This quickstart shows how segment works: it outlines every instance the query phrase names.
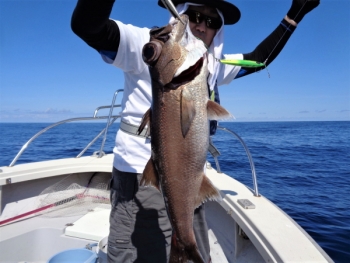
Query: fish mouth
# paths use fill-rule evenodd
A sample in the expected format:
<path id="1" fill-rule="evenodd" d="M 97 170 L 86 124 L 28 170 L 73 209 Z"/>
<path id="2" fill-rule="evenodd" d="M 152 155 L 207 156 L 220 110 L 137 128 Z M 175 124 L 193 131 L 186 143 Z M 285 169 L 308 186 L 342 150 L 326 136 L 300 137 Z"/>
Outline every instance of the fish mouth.
<path id="1" fill-rule="evenodd" d="M 191 81 L 197 77 L 200 73 L 206 58 L 207 49 L 202 40 L 195 37 L 190 29 L 188 16 L 183 14 L 180 18 L 184 21 L 184 25 L 177 18 L 166 26 L 161 28 L 155 28 L 150 31 L 151 40 L 143 46 L 142 56 L 145 63 L 157 72 L 159 78 L 158 81 L 168 89 L 174 89 Z M 168 52 L 164 51 L 164 47 L 172 49 Z M 167 44 L 170 40 L 170 45 Z"/>
<path id="2" fill-rule="evenodd" d="M 176 88 L 182 85 L 184 85 L 193 80 L 197 76 L 199 75 L 202 67 L 204 58 L 202 56 L 196 63 L 185 70 L 181 72 L 181 74 L 173 78 L 173 80 L 168 84 L 168 88 L 169 86 L 173 89 L 177 89 Z"/>

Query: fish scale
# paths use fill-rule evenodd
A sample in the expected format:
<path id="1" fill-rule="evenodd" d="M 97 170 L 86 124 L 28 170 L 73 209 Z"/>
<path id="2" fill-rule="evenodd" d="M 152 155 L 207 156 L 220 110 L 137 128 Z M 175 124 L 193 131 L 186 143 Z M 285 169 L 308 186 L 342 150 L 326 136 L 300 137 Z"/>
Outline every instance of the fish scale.
<path id="1" fill-rule="evenodd" d="M 202 113 L 195 117 L 190 130 L 185 138 L 182 137 L 180 122 L 180 108 L 178 100 L 173 103 L 168 103 L 172 96 L 169 94 L 164 94 L 157 89 L 159 95 L 164 101 L 167 106 L 159 110 L 160 120 L 159 126 L 153 125 L 151 131 L 152 141 L 157 140 L 164 142 L 159 145 L 152 145 L 153 152 L 156 152 L 159 173 L 163 178 L 161 187 L 165 196 L 167 196 L 167 205 L 172 224 L 177 234 L 178 239 L 184 244 L 195 244 L 195 240 L 193 230 L 193 213 L 195 208 L 195 198 L 199 189 L 203 172 L 208 142 L 208 136 L 201 136 L 201 134 L 209 134 L 207 122 Z M 169 93 L 180 93 L 181 90 L 169 91 Z M 194 104 L 201 106 L 199 102 Z M 199 163 L 197 159 L 202 159 Z M 167 120 L 162 123 L 161 120 Z"/>

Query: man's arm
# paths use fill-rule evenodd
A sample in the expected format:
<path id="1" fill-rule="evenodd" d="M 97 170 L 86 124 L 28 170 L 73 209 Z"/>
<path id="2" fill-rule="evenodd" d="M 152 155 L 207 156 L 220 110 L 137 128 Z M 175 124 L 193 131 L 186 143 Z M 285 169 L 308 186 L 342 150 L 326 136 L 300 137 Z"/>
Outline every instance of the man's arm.
<path id="1" fill-rule="evenodd" d="M 242 55 L 245 60 L 251 60 L 265 63 L 265 66 L 269 64 L 274 60 L 284 47 L 287 42 L 299 23 L 306 14 L 318 6 L 320 2 L 319 0 L 293 0 L 292 5 L 290 9 L 285 17 L 277 28 L 264 40 L 259 44 L 253 52 Z M 238 78 L 260 70 L 265 67 L 261 67 L 259 68 L 242 68 L 238 74 L 236 78 Z"/>
<path id="2" fill-rule="evenodd" d="M 74 33 L 84 40 L 87 44 L 95 49 L 99 52 L 104 51 L 111 51 L 116 53 L 118 50 L 120 39 L 120 33 L 117 24 L 109 18 L 114 2 L 114 0 L 79 0 L 73 13 L 71 21 L 71 27 Z"/>

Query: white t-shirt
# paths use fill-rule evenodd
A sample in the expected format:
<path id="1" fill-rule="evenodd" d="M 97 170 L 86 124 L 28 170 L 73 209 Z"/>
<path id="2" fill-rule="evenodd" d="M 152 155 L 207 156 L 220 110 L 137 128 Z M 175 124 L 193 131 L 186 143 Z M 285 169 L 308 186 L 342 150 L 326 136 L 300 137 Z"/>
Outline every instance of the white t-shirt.
<path id="1" fill-rule="evenodd" d="M 132 25 L 126 25 L 119 21 L 115 21 L 118 25 L 120 33 L 120 41 L 118 51 L 115 59 L 111 64 L 123 70 L 125 79 L 121 113 L 122 121 L 134 125 L 139 125 L 144 114 L 151 106 L 152 93 L 151 90 L 151 80 L 148 67 L 143 61 L 141 52 L 144 45 L 149 41 L 150 37 L 149 33 L 150 29 L 136 27 Z M 150 157 L 151 153 L 151 145 L 149 139 L 144 138 L 131 135 L 119 130 L 116 136 L 115 146 L 113 150 L 114 154 L 114 167 L 121 171 L 127 172 L 142 173 L 146 164 Z M 222 64 L 220 70 L 217 81 L 218 85 L 228 84 L 233 80 L 239 71 L 241 67 L 227 66 Z M 241 59 L 244 57 L 241 53 L 236 55 L 229 55 L 230 58 Z"/>

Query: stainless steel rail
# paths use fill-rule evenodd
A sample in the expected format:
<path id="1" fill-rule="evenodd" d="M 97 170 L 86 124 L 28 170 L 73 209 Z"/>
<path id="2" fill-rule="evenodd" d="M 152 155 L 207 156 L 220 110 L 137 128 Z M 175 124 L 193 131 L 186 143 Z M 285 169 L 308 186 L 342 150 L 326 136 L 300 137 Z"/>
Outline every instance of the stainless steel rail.
<path id="1" fill-rule="evenodd" d="M 43 129 L 36 134 L 25 143 L 12 161 L 9 166 L 10 167 L 14 166 L 17 161 L 22 154 L 35 139 L 45 132 L 53 128 L 62 124 L 77 121 L 96 120 L 107 119 L 107 123 L 105 128 L 91 141 L 88 144 L 75 158 L 80 158 L 103 133 L 104 135 L 100 149 L 98 153 L 98 158 L 101 158 L 104 154 L 103 150 L 105 143 L 107 135 L 108 129 L 117 119 L 121 117 L 120 115 L 113 115 L 113 109 L 117 107 L 121 107 L 121 104 L 114 105 L 115 101 L 119 93 L 124 91 L 121 88 L 114 93 L 111 105 L 107 106 L 101 106 L 95 109 L 93 117 L 84 117 L 67 119 L 62 121 L 57 122 Z M 232 131 L 224 127 L 218 126 L 218 129 L 228 132 L 235 136 L 239 140 L 243 146 L 245 150 L 249 160 L 251 168 L 253 181 L 254 193 L 255 196 L 259 196 L 258 187 L 255 168 L 253 160 L 249 150 L 243 140 L 239 135 Z M 108 116 L 96 116 L 100 109 L 107 109 L 108 107 L 110 110 Z M 218 156 L 213 156 L 216 163 L 217 170 L 220 174 L 221 171 L 217 157 Z"/>
<path id="2" fill-rule="evenodd" d="M 255 167 L 253 160 L 253 159 L 248 148 L 242 138 L 236 133 L 224 127 L 218 126 L 217 128 L 221 130 L 225 131 L 235 136 L 240 142 L 244 148 L 248 157 L 250 163 L 252 175 L 253 183 L 253 188 L 254 196 L 259 197 L 258 186 Z M 219 168 L 217 159 L 214 158 L 217 166 L 218 168 L 218 170 L 220 170 L 220 166 Z M 217 171 L 220 172 L 222 171 Z"/>
<path id="3" fill-rule="evenodd" d="M 80 158 L 91 146 L 101 135 L 105 133 L 106 128 L 105 128 L 88 144 L 82 151 L 82 152 L 77 155 L 76 158 Z M 112 125 L 118 118 L 113 118 L 111 122 L 109 123 L 108 127 Z"/>
<path id="4" fill-rule="evenodd" d="M 119 92 L 121 92 L 124 90 L 117 90 L 114 94 L 112 102 L 112 105 L 108 106 L 101 106 L 97 108 L 94 113 L 93 117 L 83 117 L 67 119 L 62 121 L 57 122 L 43 129 L 37 133 L 25 143 L 12 161 L 9 165 L 9 167 L 14 166 L 17 161 L 22 154 L 35 139 L 45 132 L 53 128 L 62 124 L 77 121 L 96 120 L 107 119 L 107 124 L 105 128 L 91 141 L 77 157 L 77 158 L 81 157 L 90 146 L 104 133 L 104 136 L 98 157 L 100 158 L 103 154 L 103 149 L 107 134 L 108 129 L 110 125 L 114 123 L 121 115 L 112 115 L 114 107 L 120 107 L 120 105 L 114 105 L 115 100 Z M 100 109 L 104 109 L 106 108 L 110 108 L 109 116 L 102 116 L 98 117 L 97 114 Z"/>
<path id="5" fill-rule="evenodd" d="M 101 106 L 95 109 L 95 111 L 93 117 L 97 117 L 97 114 L 99 110 L 104 109 L 111 108 L 111 105 L 106 105 L 108 106 Z M 114 105 L 113 108 L 120 107 L 122 106 L 119 104 L 116 105 Z"/>
<path id="6" fill-rule="evenodd" d="M 99 158 L 101 158 L 103 155 L 103 150 L 107 135 L 107 132 L 110 125 L 110 121 L 113 111 L 113 110 L 115 106 L 114 104 L 117 96 L 119 92 L 123 92 L 123 90 L 122 89 L 118 89 L 114 94 L 110 108 L 110 110 L 107 122 L 103 139 L 101 145 L 100 151 L 98 157 Z"/>

